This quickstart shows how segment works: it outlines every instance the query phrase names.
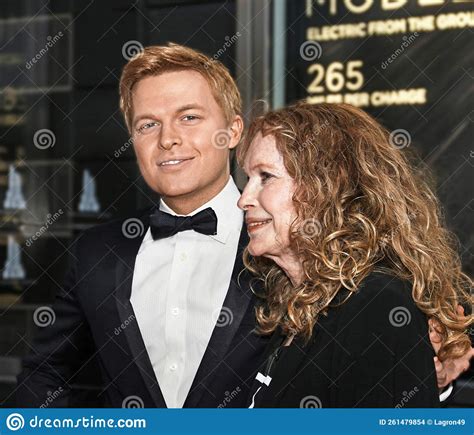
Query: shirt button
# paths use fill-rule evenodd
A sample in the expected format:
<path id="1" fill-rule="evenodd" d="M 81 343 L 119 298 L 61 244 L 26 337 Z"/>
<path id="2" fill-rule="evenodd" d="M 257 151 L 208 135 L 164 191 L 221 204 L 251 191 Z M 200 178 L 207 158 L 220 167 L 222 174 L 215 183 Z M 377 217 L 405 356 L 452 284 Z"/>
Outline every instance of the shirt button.
<path id="1" fill-rule="evenodd" d="M 176 371 L 177 367 L 177 365 L 175 364 L 171 364 L 169 368 L 171 371 Z"/>
<path id="2" fill-rule="evenodd" d="M 179 314 L 179 308 L 173 308 L 171 311 L 174 316 L 175 314 L 175 316 Z"/>
<path id="3" fill-rule="evenodd" d="M 181 261 L 185 261 L 187 259 L 187 255 L 184 253 L 183 252 L 180 256 Z"/>

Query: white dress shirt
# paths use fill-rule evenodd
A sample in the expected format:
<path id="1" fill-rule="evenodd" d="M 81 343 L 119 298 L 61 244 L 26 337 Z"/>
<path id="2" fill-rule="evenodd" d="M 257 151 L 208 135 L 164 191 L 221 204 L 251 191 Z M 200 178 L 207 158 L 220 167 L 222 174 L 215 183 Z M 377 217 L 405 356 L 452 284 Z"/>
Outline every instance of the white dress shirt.
<path id="1" fill-rule="evenodd" d="M 132 284 L 131 301 L 144 342 L 166 403 L 169 408 L 177 408 L 183 406 L 211 336 L 228 290 L 231 278 L 243 222 L 243 212 L 236 206 L 240 194 L 231 176 L 228 182 L 222 191 L 206 204 L 189 214 L 193 215 L 209 206 L 214 210 L 218 219 L 216 236 L 207 236 L 191 230 L 180 232 L 171 237 L 154 241 L 149 228 L 144 238 L 136 258 Z M 176 215 L 161 199 L 160 210 Z"/>

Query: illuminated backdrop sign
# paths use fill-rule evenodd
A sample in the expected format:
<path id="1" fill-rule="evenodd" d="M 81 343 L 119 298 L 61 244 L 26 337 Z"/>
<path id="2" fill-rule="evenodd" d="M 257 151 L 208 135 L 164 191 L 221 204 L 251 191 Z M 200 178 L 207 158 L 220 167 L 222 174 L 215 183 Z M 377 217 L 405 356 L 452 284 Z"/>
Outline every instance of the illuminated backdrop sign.
<path id="1" fill-rule="evenodd" d="M 410 146 L 416 149 L 424 160 L 434 169 L 438 184 L 438 192 L 445 206 L 450 227 L 455 229 L 462 243 L 463 262 L 472 273 L 474 245 L 472 230 L 474 203 L 472 188 L 474 184 L 474 148 L 472 144 L 474 113 L 472 103 L 474 49 L 473 44 L 474 2 L 463 0 L 299 0 L 287 2 L 287 20 L 286 99 L 287 103 L 302 99 L 315 104 L 322 102 L 345 102 L 361 107 L 376 117 L 391 131 L 396 133 L 400 148 Z"/>

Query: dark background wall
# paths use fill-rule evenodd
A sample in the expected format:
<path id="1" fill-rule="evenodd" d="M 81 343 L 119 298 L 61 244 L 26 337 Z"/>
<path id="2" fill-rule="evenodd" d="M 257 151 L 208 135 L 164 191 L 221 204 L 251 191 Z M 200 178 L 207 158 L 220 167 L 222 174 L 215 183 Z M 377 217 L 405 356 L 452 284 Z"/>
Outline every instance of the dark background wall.
<path id="1" fill-rule="evenodd" d="M 2 0 L 0 15 L 0 267 L 4 268 L 7 257 L 7 238 L 12 235 L 20 247 L 21 262 L 26 272 L 25 279 L 0 279 L 0 402 L 4 406 L 12 406 L 12 392 L 22 356 L 29 350 L 35 328 L 34 311 L 52 302 L 55 293 L 61 285 L 70 257 L 69 246 L 78 233 L 88 227 L 152 204 L 157 199 L 141 179 L 118 105 L 118 83 L 122 67 L 143 46 L 173 42 L 185 44 L 220 58 L 235 76 L 235 46 L 222 47 L 236 33 L 235 1 L 83 0 Z M 22 179 L 22 191 L 27 204 L 24 210 L 4 209 L 3 204 L 8 188 L 8 171 L 12 164 Z M 96 213 L 82 213 L 78 209 L 83 189 L 83 173 L 87 168 L 95 182 L 100 211 Z M 94 383 L 95 368 L 92 362 L 75 381 L 79 390 Z M 39 231 L 41 235 L 35 239 L 30 238 Z"/>

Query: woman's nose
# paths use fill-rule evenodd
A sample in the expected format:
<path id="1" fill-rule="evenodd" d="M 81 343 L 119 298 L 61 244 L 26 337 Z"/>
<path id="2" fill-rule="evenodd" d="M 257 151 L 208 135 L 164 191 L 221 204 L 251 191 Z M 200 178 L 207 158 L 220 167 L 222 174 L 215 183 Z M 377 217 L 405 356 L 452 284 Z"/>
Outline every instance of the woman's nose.
<path id="1" fill-rule="evenodd" d="M 243 191 L 237 204 L 239 208 L 245 211 L 249 209 L 251 207 L 255 205 L 256 201 L 254 193 L 252 189 L 250 181 L 249 181 L 245 187 Z"/>

